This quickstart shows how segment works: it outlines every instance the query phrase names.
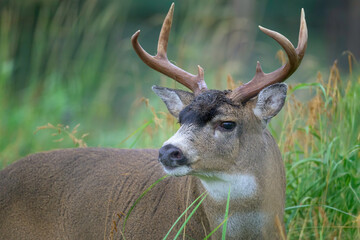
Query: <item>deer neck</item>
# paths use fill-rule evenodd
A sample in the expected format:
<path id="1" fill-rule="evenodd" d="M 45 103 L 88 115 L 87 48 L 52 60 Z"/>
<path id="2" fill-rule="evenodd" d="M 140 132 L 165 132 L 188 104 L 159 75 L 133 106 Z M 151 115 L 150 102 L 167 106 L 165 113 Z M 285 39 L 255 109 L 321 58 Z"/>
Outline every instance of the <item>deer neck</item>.
<path id="1" fill-rule="evenodd" d="M 240 235 L 242 237 L 251 232 L 251 234 L 261 234 L 261 230 L 265 223 L 266 215 L 260 208 L 261 203 L 259 195 L 259 186 L 257 178 L 253 174 L 249 173 L 228 174 L 226 173 L 218 173 L 214 174 L 198 176 L 200 180 L 199 186 L 203 191 L 207 191 L 208 195 L 203 204 L 203 209 L 208 219 L 211 229 L 215 228 L 224 221 L 227 201 L 230 192 L 229 212 L 226 235 L 228 239 L 239 239 Z M 214 236 L 217 240 L 218 234 L 222 234 L 220 229 Z"/>
<path id="2" fill-rule="evenodd" d="M 199 177 L 201 182 L 203 186 L 208 192 L 211 198 L 218 202 L 226 202 L 229 195 L 231 200 L 239 200 L 251 198 L 256 195 L 257 190 L 258 186 L 257 181 L 254 175 L 248 173 L 238 174 L 216 173 Z"/>

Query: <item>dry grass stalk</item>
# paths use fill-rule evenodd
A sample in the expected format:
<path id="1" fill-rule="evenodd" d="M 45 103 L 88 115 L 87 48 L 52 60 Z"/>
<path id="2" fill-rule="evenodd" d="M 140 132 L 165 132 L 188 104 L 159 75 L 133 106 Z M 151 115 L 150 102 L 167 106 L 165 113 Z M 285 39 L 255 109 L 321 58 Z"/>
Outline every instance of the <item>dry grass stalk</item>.
<path id="1" fill-rule="evenodd" d="M 284 228 L 284 226 L 282 225 L 278 215 L 276 215 L 275 222 L 277 228 L 281 238 L 281 240 L 286 240 L 286 236 Z"/>
<path id="2" fill-rule="evenodd" d="M 295 95 L 290 95 L 285 107 L 286 107 L 286 111 L 284 119 L 283 126 L 286 126 L 284 130 L 282 133 L 279 144 L 284 146 L 282 151 L 286 152 L 289 151 L 294 148 L 294 144 L 302 140 L 304 136 L 303 132 L 298 130 L 298 123 L 303 117 L 304 109 L 304 105 L 299 101 L 295 98 Z M 293 89 L 290 85 L 289 90 Z M 286 134 L 290 132 L 295 134 Z M 282 139 L 286 139 L 283 142 Z"/>
<path id="3" fill-rule="evenodd" d="M 282 151 L 287 152 L 294 149 L 294 144 L 298 143 L 299 147 L 303 148 L 304 156 L 308 157 L 310 149 L 313 152 L 317 147 L 315 135 L 320 135 L 319 124 L 321 116 L 326 116 L 328 123 L 331 123 L 332 118 L 337 114 L 337 105 L 341 98 L 341 80 L 336 61 L 331 68 L 327 84 L 324 83 L 321 73 L 317 73 L 317 82 L 324 86 L 325 86 L 326 98 L 331 99 L 331 101 L 326 103 L 321 90 L 317 87 L 314 97 L 306 103 L 303 103 L 296 98 L 294 94 L 289 96 L 285 108 L 286 109 L 283 123 L 284 129 L 283 133 L 294 133 L 292 134 L 285 134 L 280 137 L 279 145 L 283 147 Z M 289 86 L 289 90 L 290 92 L 293 86 Z M 325 141 L 327 136 L 322 136 Z M 347 89 L 349 89 L 351 85 L 348 85 Z M 310 87 L 310 93 L 312 90 Z"/>
<path id="4" fill-rule="evenodd" d="M 46 129 L 52 129 L 56 131 L 57 132 L 50 134 L 53 136 L 58 136 L 62 134 L 66 134 L 73 142 L 77 147 L 87 147 L 87 143 L 83 139 L 89 135 L 88 133 L 82 134 L 82 136 L 81 137 L 77 137 L 78 129 L 80 125 L 81 124 L 77 124 L 71 131 L 69 126 L 67 125 L 65 126 L 61 124 L 58 124 L 55 126 L 49 122 L 47 125 L 37 127 L 37 128 L 34 133 L 35 135 L 38 131 Z M 61 142 L 65 139 L 62 136 L 61 138 L 54 140 L 54 142 Z"/>
<path id="5" fill-rule="evenodd" d="M 283 50 L 279 50 L 278 52 L 277 50 L 276 57 L 276 59 L 277 57 L 283 66 L 285 63 L 286 63 L 287 59 L 285 52 Z"/>
<path id="6" fill-rule="evenodd" d="M 155 110 L 155 109 L 150 103 L 149 99 L 143 97 L 138 100 L 138 104 L 145 103 L 146 107 L 150 110 L 153 116 L 153 121 L 155 125 L 155 128 L 151 127 L 150 125 L 145 128 L 145 132 L 152 138 L 154 134 L 156 134 L 159 128 L 162 129 L 163 127 L 163 119 L 160 118 Z M 164 115 L 163 111 L 158 113 Z"/>
<path id="7" fill-rule="evenodd" d="M 313 209 L 312 214 L 312 216 L 314 225 L 314 229 L 315 237 L 316 239 L 320 239 L 318 229 L 318 219 L 316 215 L 316 213 Z"/>
<path id="8" fill-rule="evenodd" d="M 305 235 L 306 228 L 308 221 L 309 216 L 310 214 L 310 210 L 308 210 L 306 215 L 303 221 L 303 223 L 299 237 L 299 239 L 303 239 L 304 233 Z"/>
<path id="9" fill-rule="evenodd" d="M 233 78 L 229 73 L 227 76 L 227 89 L 233 90 L 237 87 L 236 86 L 235 82 Z"/>
<path id="10" fill-rule="evenodd" d="M 325 228 L 329 225 L 329 221 L 325 211 L 323 208 L 324 207 L 319 206 L 318 209 L 319 210 L 320 218 L 322 221 L 322 231 L 324 231 L 324 227 Z"/>

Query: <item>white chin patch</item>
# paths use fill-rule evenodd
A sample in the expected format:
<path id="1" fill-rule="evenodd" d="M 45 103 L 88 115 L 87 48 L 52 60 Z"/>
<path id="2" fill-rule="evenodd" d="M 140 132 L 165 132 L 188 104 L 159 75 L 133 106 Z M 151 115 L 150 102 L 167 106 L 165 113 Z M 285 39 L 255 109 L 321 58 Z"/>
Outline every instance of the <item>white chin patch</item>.
<path id="1" fill-rule="evenodd" d="M 253 175 L 249 174 L 239 174 L 235 175 L 229 174 L 214 174 L 212 178 L 207 178 L 203 179 L 200 177 L 202 183 L 209 193 L 215 200 L 219 201 L 223 201 L 227 199 L 228 196 L 229 186 L 230 188 L 231 199 L 249 199 L 253 197 L 256 193 L 257 189 L 257 183 L 256 179 Z"/>
<path id="2" fill-rule="evenodd" d="M 165 173 L 171 176 L 183 176 L 187 175 L 191 172 L 191 168 L 187 166 L 179 166 L 181 167 L 176 167 L 172 168 L 164 167 L 164 171 L 167 172 Z"/>

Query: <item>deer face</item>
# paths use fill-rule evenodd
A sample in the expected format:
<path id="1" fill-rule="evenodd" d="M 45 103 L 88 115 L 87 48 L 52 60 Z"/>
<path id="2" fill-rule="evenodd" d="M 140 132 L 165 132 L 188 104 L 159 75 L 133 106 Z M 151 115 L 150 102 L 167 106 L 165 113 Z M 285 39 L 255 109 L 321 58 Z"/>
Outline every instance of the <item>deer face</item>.
<path id="1" fill-rule="evenodd" d="M 159 152 L 159 161 L 163 164 L 165 172 L 171 175 L 180 176 L 189 174 L 203 176 L 211 176 L 217 172 L 236 172 L 237 166 L 247 165 L 251 165 L 250 162 L 260 158 L 263 143 L 262 133 L 269 120 L 279 112 L 284 103 L 287 88 L 285 84 L 276 84 L 262 90 L 258 97 L 248 101 L 245 105 L 235 103 L 227 97 L 228 91 L 209 90 L 195 97 L 192 93 L 179 90 L 157 87 L 153 87 L 154 92 L 161 97 L 167 106 L 171 114 L 177 118 L 180 125 L 180 127 L 176 134 L 166 141 Z"/>

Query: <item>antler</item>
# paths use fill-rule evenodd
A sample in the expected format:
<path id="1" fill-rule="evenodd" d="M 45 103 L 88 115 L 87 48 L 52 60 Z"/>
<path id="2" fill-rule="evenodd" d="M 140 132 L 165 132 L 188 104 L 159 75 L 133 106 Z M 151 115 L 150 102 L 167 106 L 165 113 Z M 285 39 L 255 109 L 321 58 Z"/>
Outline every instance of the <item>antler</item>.
<path id="1" fill-rule="evenodd" d="M 174 4 L 173 2 L 163 23 L 159 37 L 158 43 L 157 52 L 156 56 L 152 56 L 143 49 L 138 42 L 138 37 L 140 33 L 140 29 L 133 35 L 131 39 L 133 47 L 136 52 L 143 62 L 153 69 L 162 73 L 178 82 L 193 91 L 195 95 L 196 95 L 208 89 L 204 80 L 204 70 L 198 65 L 198 74 L 194 75 L 185 71 L 174 65 L 168 60 L 167 55 L 167 46 L 172 23 L 173 14 L 174 8 Z"/>
<path id="2" fill-rule="evenodd" d="M 284 65 L 278 69 L 270 73 L 266 74 L 262 71 L 259 61 L 257 62 L 256 71 L 254 78 L 246 84 L 242 85 L 233 91 L 229 96 L 233 101 L 238 102 L 245 102 L 251 98 L 256 96 L 262 89 L 270 85 L 284 81 L 290 76 L 294 73 L 300 64 L 304 55 L 307 46 L 307 42 L 308 36 L 307 27 L 305 17 L 304 9 L 302 9 L 301 12 L 300 26 L 298 42 L 297 48 L 295 49 L 291 42 L 284 36 L 277 32 L 259 26 L 260 30 L 266 34 L 271 37 L 279 43 L 285 51 L 288 57 L 288 62 Z"/>

